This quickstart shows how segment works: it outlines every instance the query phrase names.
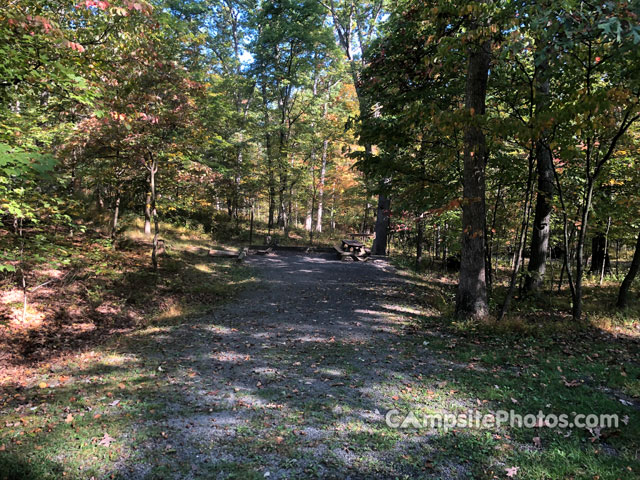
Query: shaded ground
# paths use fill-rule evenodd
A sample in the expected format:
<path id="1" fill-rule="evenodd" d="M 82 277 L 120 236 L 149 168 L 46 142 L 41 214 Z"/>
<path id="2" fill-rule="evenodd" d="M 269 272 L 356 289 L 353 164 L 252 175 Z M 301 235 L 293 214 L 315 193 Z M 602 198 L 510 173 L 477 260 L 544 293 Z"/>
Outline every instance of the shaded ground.
<path id="1" fill-rule="evenodd" d="M 157 478 L 301 478 L 447 478 L 530 478 L 637 478 L 640 435 L 640 368 L 637 341 L 587 333 L 538 339 L 508 334 L 499 336 L 450 323 L 432 304 L 443 310 L 453 301 L 454 285 L 446 278 L 418 277 L 395 271 L 387 262 L 341 263 L 332 256 L 281 254 L 249 257 L 247 269 L 227 260 L 196 265 L 199 271 L 239 268 L 229 279 L 246 286 L 238 296 L 204 316 L 164 318 L 143 329 L 115 338 L 107 349 L 82 353 L 62 364 L 43 365 L 27 382 L 5 382 L 0 409 L 0 478 Z M 626 420 L 617 427 L 600 431 L 573 428 L 393 429 L 385 425 L 384 414 L 392 408 L 424 414 L 515 409 L 522 413 L 552 412 L 615 413 Z"/>
<path id="2" fill-rule="evenodd" d="M 404 320 L 402 304 L 404 283 L 384 260 L 367 263 L 347 263 L 336 261 L 333 255 L 306 256 L 281 253 L 277 255 L 250 258 L 249 264 L 256 269 L 260 283 L 211 315 L 173 331 L 170 337 L 156 335 L 148 350 L 163 350 L 173 358 L 168 362 L 162 355 L 155 358 L 170 377 L 190 368 L 198 376 L 175 409 L 180 413 L 187 401 L 198 413 L 172 416 L 166 423 L 167 444 L 176 449 L 174 456 L 187 463 L 194 460 L 194 473 L 247 476 L 252 473 L 273 478 L 300 478 L 312 475 L 337 478 L 377 475 L 392 477 L 422 473 L 424 465 L 412 466 L 401 458 L 422 446 L 420 437 L 404 443 L 384 427 L 384 414 L 394 403 L 392 397 L 433 368 L 426 353 L 402 336 Z M 143 476 L 149 472 L 150 464 L 128 464 L 126 476 Z M 155 440 L 150 448 L 157 449 L 159 445 Z"/>

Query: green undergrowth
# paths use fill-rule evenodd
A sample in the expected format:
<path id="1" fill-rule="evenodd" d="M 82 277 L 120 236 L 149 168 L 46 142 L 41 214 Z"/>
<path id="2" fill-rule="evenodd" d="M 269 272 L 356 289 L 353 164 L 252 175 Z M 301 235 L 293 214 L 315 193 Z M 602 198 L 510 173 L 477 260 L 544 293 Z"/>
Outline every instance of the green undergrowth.
<path id="1" fill-rule="evenodd" d="M 543 308 L 531 309 L 533 302 L 516 304 L 514 311 L 505 321 L 459 322 L 452 315 L 456 282 L 441 273 L 415 273 L 404 269 L 403 273 L 412 286 L 415 302 L 429 307 L 413 318 L 413 334 L 440 360 L 452 365 L 439 374 L 439 379 L 447 382 L 452 398 L 440 400 L 423 392 L 423 399 L 431 397 L 431 408 L 452 412 L 451 399 L 464 400 L 464 406 L 483 412 L 512 411 L 516 414 L 567 414 L 570 423 L 579 415 L 616 415 L 617 424 L 603 428 L 571 426 L 551 428 L 540 424 L 528 427 L 524 424 L 506 425 L 499 428 L 451 429 L 435 437 L 432 445 L 447 458 L 459 457 L 468 462 L 468 475 L 474 478 L 503 478 L 517 466 L 516 479 L 633 479 L 640 475 L 640 375 L 639 320 L 632 309 L 624 313 L 605 314 L 596 304 L 600 300 L 587 294 L 585 310 L 595 312 L 586 321 L 576 324 L 554 311 L 550 312 Z"/>
<path id="2" fill-rule="evenodd" d="M 76 283 L 67 284 L 68 294 L 55 290 L 49 293 L 57 298 L 57 307 L 77 313 L 56 321 L 47 308 L 34 302 L 34 308 L 44 312 L 45 323 L 37 331 L 50 331 L 48 348 L 37 349 L 38 355 L 15 358 L 11 368 L 12 376 L 3 378 L 0 387 L 0 479 L 77 479 L 104 478 L 108 472 L 117 472 L 120 465 L 145 459 L 153 464 L 154 455 L 137 449 L 155 438 L 166 440 L 167 433 L 152 426 L 154 421 L 193 413 L 185 404 L 176 403 L 172 377 L 165 372 L 171 369 L 190 381 L 193 373 L 179 361 L 164 358 L 168 355 L 154 339 L 158 332 L 166 331 L 169 336 L 195 319 L 228 301 L 253 282 L 251 269 L 232 260 L 209 257 L 210 240 L 196 233 L 167 225 L 162 227 L 165 246 L 158 272 L 150 268 L 148 241 L 137 232 L 125 233 L 114 248 L 110 241 L 78 243 L 69 248 L 77 274 Z M 111 316 L 127 317 L 136 314 L 131 322 L 116 322 Z M 157 468 L 150 478 L 162 478 L 162 467 Z M 171 456 L 176 452 L 174 448 L 162 452 L 160 457 Z M 91 328 L 88 334 L 79 327 Z"/>

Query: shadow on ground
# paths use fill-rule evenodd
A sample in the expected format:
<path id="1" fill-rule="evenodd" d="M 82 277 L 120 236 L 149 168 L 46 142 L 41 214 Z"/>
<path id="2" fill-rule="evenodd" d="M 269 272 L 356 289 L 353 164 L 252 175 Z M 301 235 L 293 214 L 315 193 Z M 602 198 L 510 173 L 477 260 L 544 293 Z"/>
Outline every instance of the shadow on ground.
<path id="1" fill-rule="evenodd" d="M 66 374 L 72 379 L 52 389 L 13 387 L 7 405 L 25 412 L 55 398 L 57 422 L 34 418 L 30 441 L 42 449 L 32 456 L 1 451 L 0 469 L 7 478 L 58 478 L 63 463 L 68 477 L 165 478 L 491 478 L 496 468 L 504 478 L 504 466 L 500 462 L 500 436 L 485 432 L 390 429 L 385 423 L 385 413 L 392 408 L 428 413 L 465 411 L 477 405 L 480 388 L 468 375 L 455 380 L 455 371 L 468 368 L 433 352 L 422 335 L 413 335 L 415 323 L 428 318 L 430 311 L 416 308 L 412 301 L 412 279 L 398 276 L 387 262 L 342 263 L 329 256 L 280 254 L 249 259 L 261 280 L 212 314 L 177 324 L 172 321 L 121 337 L 113 354 L 99 364 L 80 364 Z M 68 446 L 66 454 L 58 452 L 60 443 Z M 450 341 L 433 332 L 434 341 Z M 75 471 L 69 471 L 69 458 L 73 458 Z M 470 375 L 488 375 L 478 369 Z M 74 417 L 68 423 L 63 415 Z"/>

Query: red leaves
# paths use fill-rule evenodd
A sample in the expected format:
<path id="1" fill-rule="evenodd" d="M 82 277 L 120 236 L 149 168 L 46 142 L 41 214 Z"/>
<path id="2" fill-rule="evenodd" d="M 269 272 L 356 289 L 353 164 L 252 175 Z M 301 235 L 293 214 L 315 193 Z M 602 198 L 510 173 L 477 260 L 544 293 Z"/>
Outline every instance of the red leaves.
<path id="1" fill-rule="evenodd" d="M 130 10 L 134 10 L 149 16 L 153 12 L 153 7 L 148 3 L 142 0 L 134 1 L 129 1 L 127 0 L 123 2 L 126 8 Z"/>
<path id="2" fill-rule="evenodd" d="M 95 7 L 98 8 L 103 11 L 108 9 L 110 5 L 108 1 L 100 0 L 85 0 L 83 5 L 87 8 Z"/>
<path id="3" fill-rule="evenodd" d="M 462 201 L 463 200 L 458 198 L 450 201 L 449 203 L 442 207 L 430 210 L 428 213 L 431 214 L 439 215 L 446 212 L 460 208 Z"/>
<path id="4" fill-rule="evenodd" d="M 67 40 L 62 41 L 62 45 L 80 53 L 84 52 L 85 48 L 80 44 L 76 42 L 72 42 Z"/>
<path id="5" fill-rule="evenodd" d="M 154 8 L 150 4 L 143 0 L 132 1 L 126 0 L 123 3 L 125 8 L 118 6 L 112 6 L 110 2 L 106 0 L 85 0 L 77 5 L 76 8 L 85 8 L 89 9 L 94 8 L 98 9 L 102 11 L 106 11 L 111 8 L 112 12 L 113 13 L 120 16 L 128 16 L 130 11 L 137 11 L 147 16 L 151 14 Z"/>
<path id="6" fill-rule="evenodd" d="M 37 15 L 33 16 L 31 15 L 27 15 L 20 18 L 8 18 L 7 23 L 11 26 L 20 27 L 29 32 L 29 34 L 34 35 L 35 33 L 34 29 L 41 29 L 45 34 L 60 33 L 58 29 L 55 26 L 53 22 L 45 17 Z"/>

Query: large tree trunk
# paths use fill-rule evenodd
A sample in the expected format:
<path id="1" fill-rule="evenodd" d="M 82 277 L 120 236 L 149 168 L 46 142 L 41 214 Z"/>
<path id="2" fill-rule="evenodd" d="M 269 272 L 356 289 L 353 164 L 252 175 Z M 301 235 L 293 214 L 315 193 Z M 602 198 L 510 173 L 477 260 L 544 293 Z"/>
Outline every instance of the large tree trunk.
<path id="1" fill-rule="evenodd" d="M 388 212 L 390 207 L 390 200 L 382 194 L 379 194 L 375 230 L 375 237 L 373 242 L 372 251 L 372 255 L 386 255 L 387 238 L 389 222 Z"/>
<path id="2" fill-rule="evenodd" d="M 312 210 L 313 206 L 312 198 L 310 198 L 308 202 L 308 206 L 305 219 L 305 231 L 310 232 L 312 231 Z"/>
<path id="3" fill-rule="evenodd" d="M 544 131 L 542 137 L 536 140 L 536 156 L 538 185 L 531 244 L 531 253 L 528 268 L 529 274 L 526 279 L 524 288 L 526 292 L 536 292 L 542 286 L 546 269 L 547 256 L 550 234 L 550 222 L 554 189 L 553 161 L 550 149 L 545 145 Z M 537 111 L 546 109 L 549 102 L 549 82 L 546 78 L 547 62 L 540 64 L 538 76 L 543 78 L 537 86 Z"/>
<path id="4" fill-rule="evenodd" d="M 610 259 L 608 254 L 607 235 L 598 232 L 592 239 L 592 259 L 589 273 L 593 274 L 602 275 L 605 273 L 610 272 Z"/>
<path id="5" fill-rule="evenodd" d="M 464 141 L 463 195 L 462 210 L 462 239 L 461 264 L 456 303 L 456 315 L 461 318 L 481 318 L 488 314 L 488 306 L 485 273 L 485 169 L 487 157 L 485 136 L 477 120 L 485 114 L 486 95 L 490 62 L 490 42 L 484 42 L 469 49 L 465 104 L 470 117 L 465 128 Z"/>
<path id="6" fill-rule="evenodd" d="M 552 208 L 552 201 L 554 192 L 553 177 L 553 166 L 551 154 L 548 148 L 538 141 L 536 148 L 536 154 L 538 177 L 538 187 L 532 235 L 530 260 L 528 266 L 529 274 L 526 278 L 525 291 L 532 292 L 538 291 L 543 282 L 546 269 L 547 253 L 549 248 L 550 228 L 550 220 Z"/>
<path id="7" fill-rule="evenodd" d="M 626 308 L 628 297 L 628 292 L 640 268 L 640 232 L 639 232 L 632 261 L 630 268 L 621 285 L 618 296 L 617 305 L 618 308 Z"/>

